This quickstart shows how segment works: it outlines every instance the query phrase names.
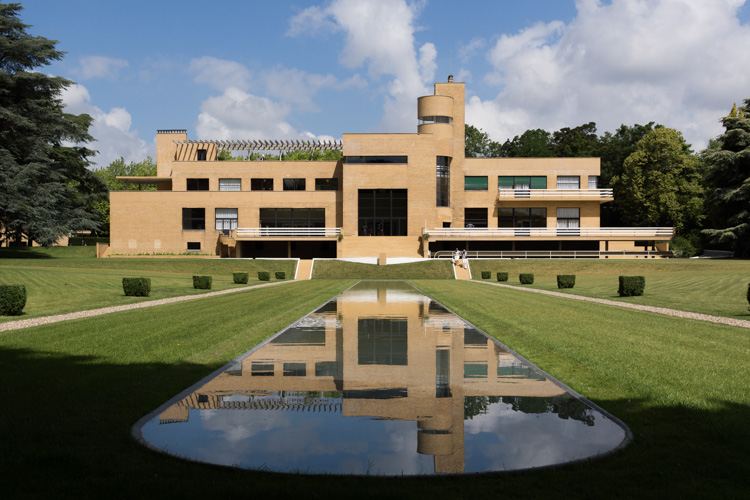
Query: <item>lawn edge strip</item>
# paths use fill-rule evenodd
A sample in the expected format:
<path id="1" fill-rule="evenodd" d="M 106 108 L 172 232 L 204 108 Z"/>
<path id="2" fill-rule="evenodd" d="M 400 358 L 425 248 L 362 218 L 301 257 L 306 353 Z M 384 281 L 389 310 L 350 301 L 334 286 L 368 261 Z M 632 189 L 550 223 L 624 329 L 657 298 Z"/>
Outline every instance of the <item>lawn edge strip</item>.
<path id="1" fill-rule="evenodd" d="M 217 296 L 259 288 L 292 283 L 296 281 L 288 280 L 237 288 L 234 288 L 194 295 L 188 295 L 122 305 L 75 312 L 0 323 L 0 332 L 10 331 L 44 325 L 71 320 L 98 316 L 118 312 L 151 307 Z"/>
<path id="2" fill-rule="evenodd" d="M 630 309 L 649 312 L 686 319 L 690 319 L 709 322 L 750 329 L 750 321 L 679 310 L 655 306 L 643 305 L 584 296 L 551 291 L 490 282 L 475 281 L 476 283 L 522 291 L 542 294 L 557 297 L 581 301 L 590 302 Z"/>

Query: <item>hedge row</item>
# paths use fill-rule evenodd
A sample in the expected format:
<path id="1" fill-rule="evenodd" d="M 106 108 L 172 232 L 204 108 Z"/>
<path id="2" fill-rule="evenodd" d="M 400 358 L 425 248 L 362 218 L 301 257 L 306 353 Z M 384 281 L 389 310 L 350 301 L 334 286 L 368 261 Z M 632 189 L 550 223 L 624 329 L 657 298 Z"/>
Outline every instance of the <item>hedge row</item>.
<path id="1" fill-rule="evenodd" d="M 0 284 L 0 315 L 15 316 L 21 314 L 24 307 L 25 307 L 27 297 L 25 285 L 21 284 Z"/>

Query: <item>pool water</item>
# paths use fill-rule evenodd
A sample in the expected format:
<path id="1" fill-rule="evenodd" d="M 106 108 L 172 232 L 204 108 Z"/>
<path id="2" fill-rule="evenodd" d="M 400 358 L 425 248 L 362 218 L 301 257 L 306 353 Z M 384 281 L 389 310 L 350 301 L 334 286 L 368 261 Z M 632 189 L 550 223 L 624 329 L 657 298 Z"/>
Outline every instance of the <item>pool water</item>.
<path id="1" fill-rule="evenodd" d="M 628 442 L 628 431 L 623 425 L 512 354 L 507 349 L 405 282 L 359 282 L 358 284 L 235 361 L 226 370 L 189 392 L 181 394 L 136 424 L 134 434 L 149 446 L 186 459 L 235 467 L 294 473 L 374 475 L 419 475 L 469 473 L 514 470 L 553 465 L 603 455 Z"/>

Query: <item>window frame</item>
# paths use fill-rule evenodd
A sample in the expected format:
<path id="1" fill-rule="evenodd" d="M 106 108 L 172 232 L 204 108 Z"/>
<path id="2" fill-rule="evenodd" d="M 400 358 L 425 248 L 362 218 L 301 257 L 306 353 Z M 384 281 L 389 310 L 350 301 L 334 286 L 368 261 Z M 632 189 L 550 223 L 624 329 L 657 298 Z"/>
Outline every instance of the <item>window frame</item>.
<path id="1" fill-rule="evenodd" d="M 306 191 L 306 178 L 284 178 L 282 182 L 283 191 Z"/>
<path id="2" fill-rule="evenodd" d="M 219 185 L 219 191 L 231 192 L 235 192 L 242 191 L 242 178 L 219 178 L 218 187 Z M 237 189 L 227 189 L 227 181 L 236 181 L 236 184 L 229 184 L 233 187 L 236 185 Z M 222 181 L 224 181 L 224 185 L 222 185 Z"/>
<path id="3" fill-rule="evenodd" d="M 205 208 L 199 207 L 182 207 L 182 231 L 205 231 Z M 202 210 L 202 216 L 196 216 L 196 213 L 200 213 Z M 190 226 L 200 226 L 198 227 L 186 227 L 186 223 Z M 188 210 L 193 211 L 193 213 L 189 215 Z"/>
<path id="4" fill-rule="evenodd" d="M 464 191 L 488 191 L 488 176 L 472 176 L 464 175 Z M 474 184 L 475 182 L 477 186 L 483 185 L 483 187 L 469 187 L 467 181 L 472 178 Z M 482 183 L 481 179 L 485 179 Z"/>
<path id="5" fill-rule="evenodd" d="M 274 191 L 274 178 L 251 178 L 250 183 L 251 187 L 251 191 Z"/>
<path id="6" fill-rule="evenodd" d="M 186 191 L 210 191 L 210 182 L 209 178 L 186 178 Z"/>

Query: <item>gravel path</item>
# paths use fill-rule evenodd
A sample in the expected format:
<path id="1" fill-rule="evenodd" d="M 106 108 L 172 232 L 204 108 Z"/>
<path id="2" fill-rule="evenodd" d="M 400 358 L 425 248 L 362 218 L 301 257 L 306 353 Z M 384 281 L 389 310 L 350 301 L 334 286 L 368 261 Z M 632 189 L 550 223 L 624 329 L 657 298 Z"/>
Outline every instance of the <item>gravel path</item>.
<path id="1" fill-rule="evenodd" d="M 483 284 L 548 295 L 569 299 L 596 303 L 642 311 L 647 311 L 675 317 L 705 321 L 739 327 L 750 328 L 750 321 L 718 316 L 689 312 L 666 308 L 649 306 L 588 297 L 543 290 L 489 282 L 478 282 Z"/>
<path id="2" fill-rule="evenodd" d="M 279 285 L 294 282 L 290 280 L 230 289 L 202 294 L 176 297 L 103 308 L 50 316 L 0 323 L 0 332 L 20 329 L 75 319 L 98 316 L 115 312 L 152 307 L 179 302 L 200 299 L 266 287 Z"/>

